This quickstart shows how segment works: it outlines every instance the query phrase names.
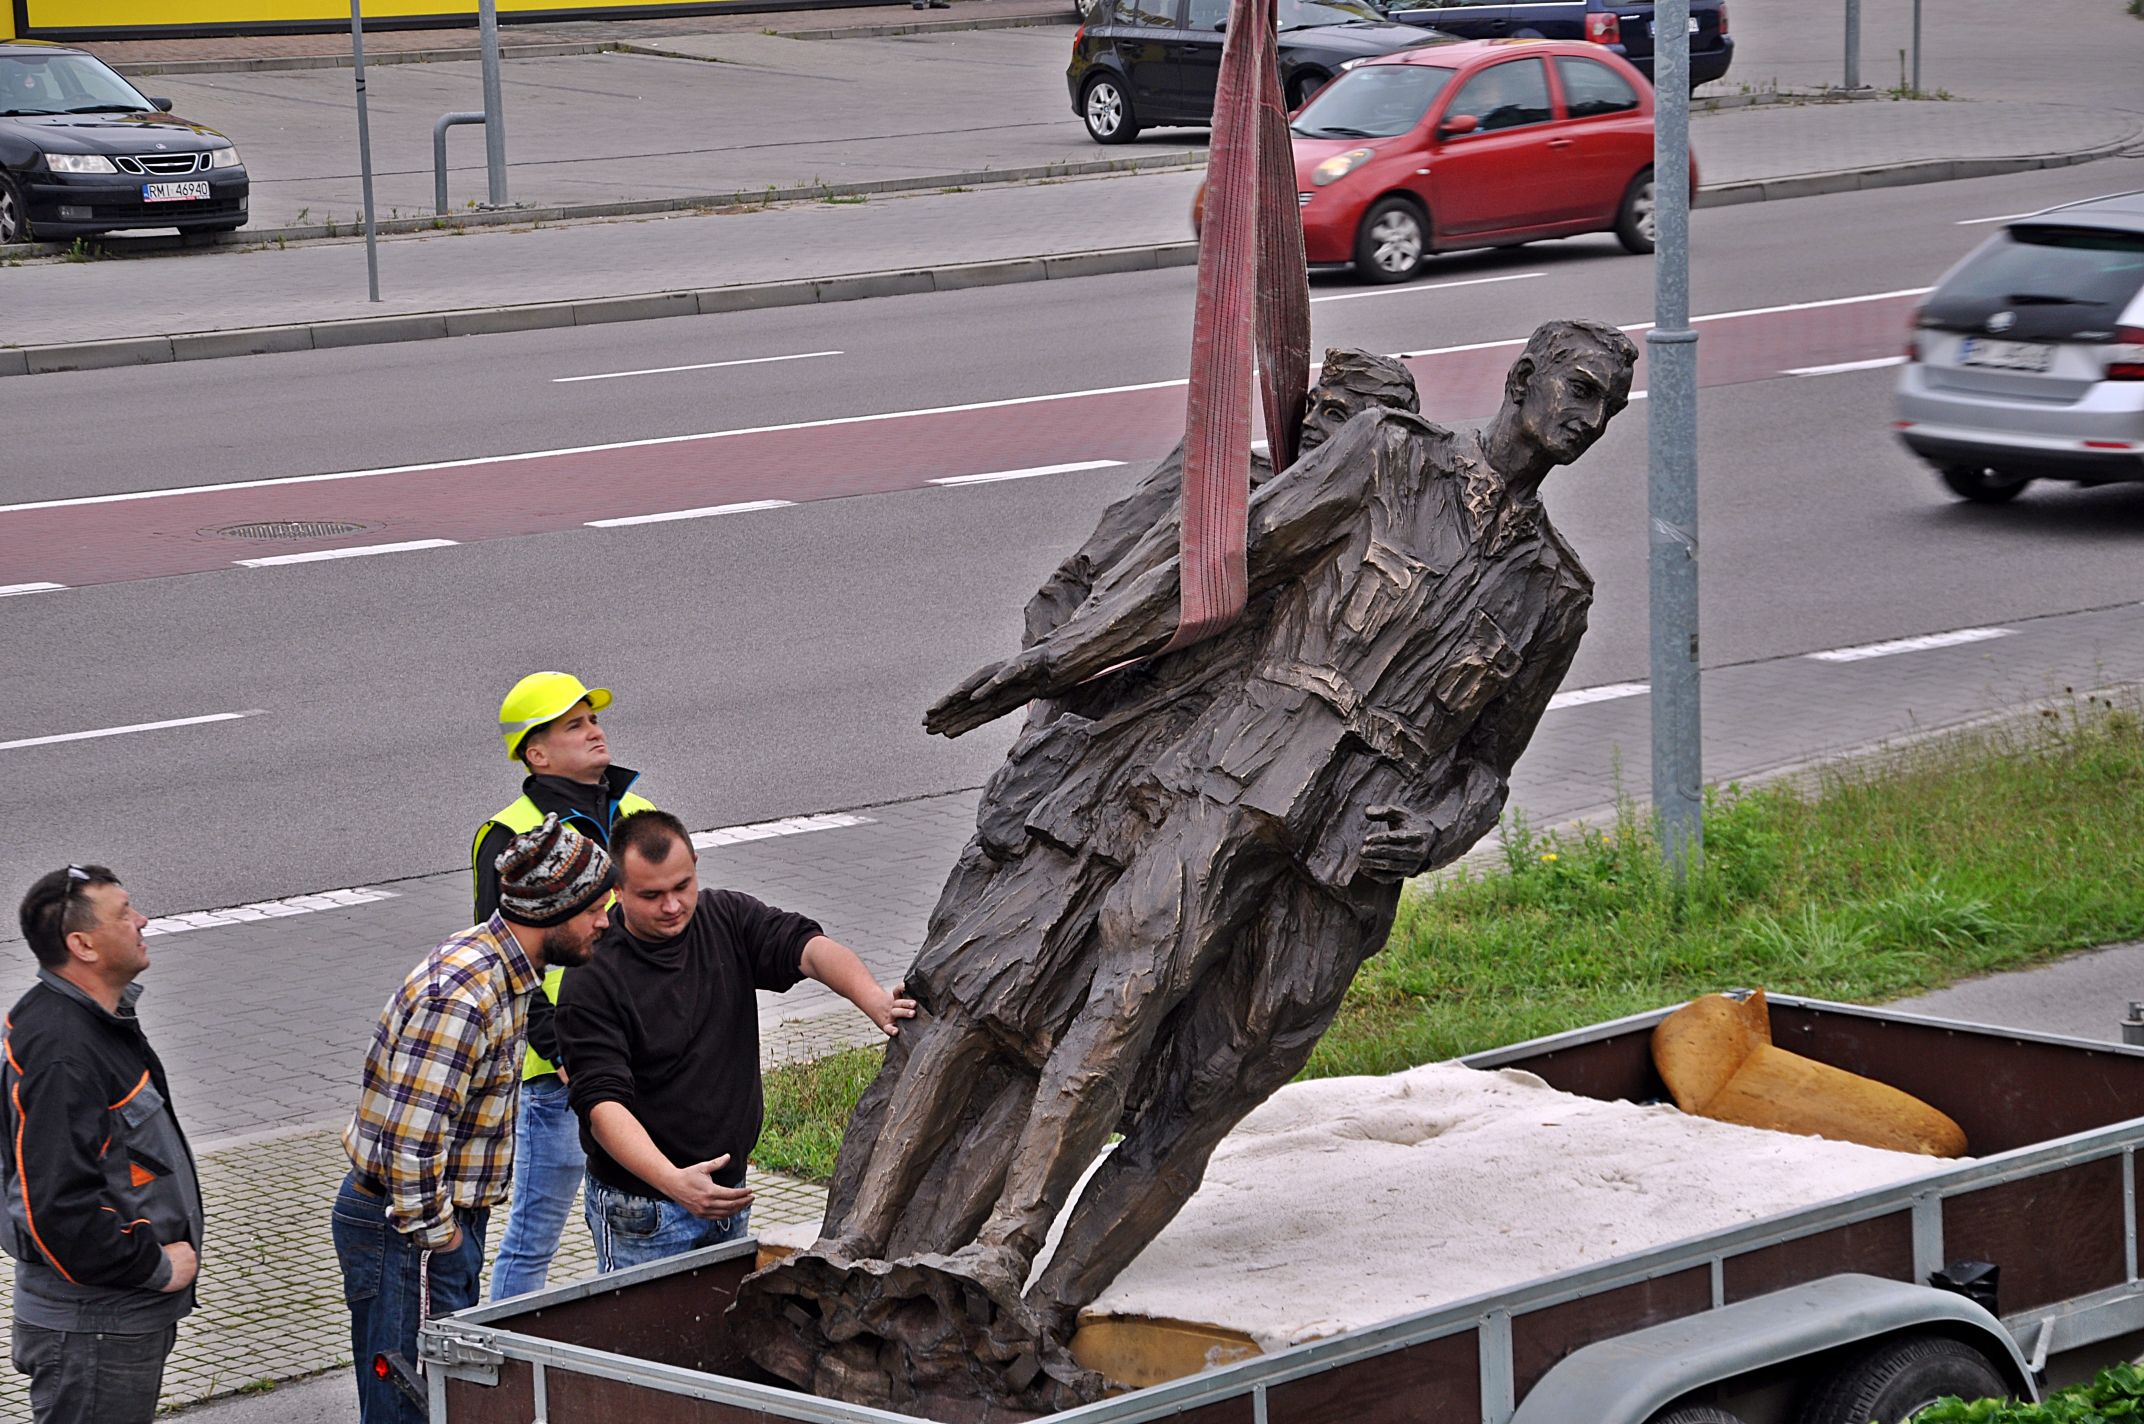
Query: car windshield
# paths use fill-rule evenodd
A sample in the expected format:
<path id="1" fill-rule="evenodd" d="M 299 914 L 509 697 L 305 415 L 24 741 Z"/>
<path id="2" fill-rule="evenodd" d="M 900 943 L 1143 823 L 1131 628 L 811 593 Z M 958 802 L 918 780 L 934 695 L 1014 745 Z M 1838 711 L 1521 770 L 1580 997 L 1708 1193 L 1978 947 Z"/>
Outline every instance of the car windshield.
<path id="1" fill-rule="evenodd" d="M 1383 64 L 1349 69 L 1318 93 L 1291 126 L 1292 133 L 1309 138 L 1347 137 L 1352 138 L 1385 137 L 1409 132 L 1419 124 L 1435 99 L 1451 80 L 1452 70 L 1424 64 Z"/>
<path id="2" fill-rule="evenodd" d="M 2010 306 L 2047 305 L 2086 305 L 2119 309 L 2129 303 L 2144 285 L 2144 233 L 2051 224 L 2014 226 L 1992 241 L 1946 283 L 1938 297 L 1943 302 L 1995 302 Z"/>
<path id="3" fill-rule="evenodd" d="M 1277 27 L 1284 31 L 1318 26 L 1384 24 L 1390 23 L 1380 11 L 1370 5 L 1353 0 L 1279 0 L 1277 11 Z"/>
<path id="4" fill-rule="evenodd" d="M 60 52 L 49 54 L 0 53 L 0 115 L 79 113 L 103 111 L 149 111 L 152 105 L 132 85 L 100 61 L 86 54 Z"/>

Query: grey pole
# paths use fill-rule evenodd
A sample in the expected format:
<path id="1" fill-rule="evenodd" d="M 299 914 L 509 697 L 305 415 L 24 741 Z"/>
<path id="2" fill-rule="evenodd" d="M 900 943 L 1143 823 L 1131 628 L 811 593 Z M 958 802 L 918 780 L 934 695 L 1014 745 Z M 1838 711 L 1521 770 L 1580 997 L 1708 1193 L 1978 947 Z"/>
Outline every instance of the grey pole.
<path id="1" fill-rule="evenodd" d="M 495 0 L 479 0 L 481 58 L 485 119 L 484 123 L 489 197 L 489 205 L 499 209 L 508 205 L 505 136 L 497 13 Z"/>
<path id="2" fill-rule="evenodd" d="M 367 259 L 369 300 L 380 302 L 368 112 L 362 38 L 361 0 L 351 0 L 351 22 L 356 102 L 361 165 L 363 212 Z"/>
<path id="3" fill-rule="evenodd" d="M 1702 854 L 1702 780 L 1699 700 L 1696 423 L 1696 333 L 1689 325 L 1688 237 L 1689 209 L 1689 0 L 1659 0 L 1655 7 L 1656 126 L 1655 131 L 1655 324 L 1648 332 L 1650 679 L 1653 799 L 1665 860 L 1679 881 Z"/>
<path id="4" fill-rule="evenodd" d="M 1849 90 L 1855 90 L 1861 87 L 1860 74 L 1861 5 L 1859 0 L 1845 0 L 1844 87 Z"/>
<path id="5" fill-rule="evenodd" d="M 1912 62 L 1911 87 L 1912 97 L 1921 97 L 1922 9 L 1922 0 L 1913 0 L 1912 11 Z"/>

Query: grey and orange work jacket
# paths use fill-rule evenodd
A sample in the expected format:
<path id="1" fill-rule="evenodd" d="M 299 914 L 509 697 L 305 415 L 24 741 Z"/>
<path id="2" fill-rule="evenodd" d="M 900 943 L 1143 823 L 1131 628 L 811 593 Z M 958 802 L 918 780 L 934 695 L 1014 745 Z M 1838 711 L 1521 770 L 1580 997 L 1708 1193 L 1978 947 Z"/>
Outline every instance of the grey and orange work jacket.
<path id="1" fill-rule="evenodd" d="M 0 1243 L 17 1262 L 15 1319 L 50 1330 L 146 1333 L 172 1323 L 193 1308 L 193 1289 L 164 1293 L 171 1271 L 161 1246 L 182 1241 L 201 1249 L 204 1221 L 193 1156 L 171 1106 L 168 1080 L 133 1010 L 141 986 L 129 985 L 116 1014 L 47 969 L 8 1014 L 0 1081 L 0 1130 L 6 1135 L 0 1170 L 6 1213 Z"/>

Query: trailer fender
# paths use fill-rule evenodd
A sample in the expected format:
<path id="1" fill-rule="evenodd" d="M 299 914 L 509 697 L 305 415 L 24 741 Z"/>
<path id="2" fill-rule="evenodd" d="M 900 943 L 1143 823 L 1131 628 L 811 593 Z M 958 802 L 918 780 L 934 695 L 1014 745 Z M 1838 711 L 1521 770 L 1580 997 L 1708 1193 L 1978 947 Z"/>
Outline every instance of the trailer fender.
<path id="1" fill-rule="evenodd" d="M 1509 1424 L 1563 1424 L 1582 1418 L 1593 1424 L 1644 1424 L 1659 1410 L 1696 1389 L 1855 1343 L 1905 1331 L 1934 1328 L 1974 1343 L 2009 1377 L 2020 1398 L 2038 1400 L 2032 1374 L 2015 1341 L 1987 1309 L 1961 1295 L 1929 1287 L 1859 1274 L 1839 1274 L 1582 1347 L 1558 1363 L 1527 1393 Z"/>

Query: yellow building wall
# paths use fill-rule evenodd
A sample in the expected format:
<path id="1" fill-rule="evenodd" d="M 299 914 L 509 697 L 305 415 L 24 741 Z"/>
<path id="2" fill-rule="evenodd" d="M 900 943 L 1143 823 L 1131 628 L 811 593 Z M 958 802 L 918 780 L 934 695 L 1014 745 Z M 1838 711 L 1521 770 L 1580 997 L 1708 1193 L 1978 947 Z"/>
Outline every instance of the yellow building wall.
<path id="1" fill-rule="evenodd" d="M 349 0 L 27 0 L 24 33 L 100 31 L 110 38 L 122 33 L 150 36 L 163 32 L 209 29 L 242 31 L 250 27 L 275 28 L 348 25 Z M 477 8 L 472 0 L 361 0 L 366 22 L 443 18 L 474 22 Z M 711 0 L 496 0 L 501 15 L 519 12 L 588 12 L 593 16 L 608 10 L 658 8 L 708 8 Z M 13 28 L 12 0 L 0 0 L 0 36 L 8 36 Z"/>

